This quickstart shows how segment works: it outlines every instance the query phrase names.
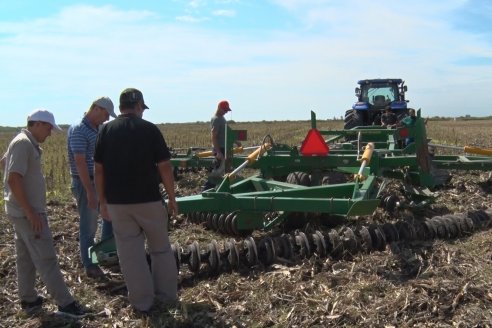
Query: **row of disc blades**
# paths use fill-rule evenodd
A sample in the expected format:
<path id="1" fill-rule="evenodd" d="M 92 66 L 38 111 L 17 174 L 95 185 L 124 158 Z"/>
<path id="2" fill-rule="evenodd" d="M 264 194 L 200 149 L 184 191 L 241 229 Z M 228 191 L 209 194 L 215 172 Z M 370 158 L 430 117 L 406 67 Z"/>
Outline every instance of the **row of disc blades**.
<path id="1" fill-rule="evenodd" d="M 196 241 L 183 247 L 176 242 L 172 246 L 178 269 L 183 265 L 187 265 L 191 272 L 198 273 L 202 268 L 206 268 L 213 273 L 217 273 L 223 270 L 237 270 L 242 264 L 251 267 L 258 264 L 269 265 L 278 262 L 293 261 L 311 256 L 339 258 L 346 254 L 354 254 L 360 252 L 383 251 L 389 243 L 402 241 L 407 242 L 437 239 L 450 239 L 468 235 L 475 231 L 489 228 L 492 224 L 492 211 L 478 210 L 460 214 L 449 214 L 420 220 L 406 221 L 401 220 L 396 222 L 356 227 L 343 227 L 325 232 L 317 230 L 308 232 L 298 231 L 272 236 L 267 236 L 256 239 L 250 236 L 240 241 L 230 238 L 223 241 L 221 247 L 215 239 L 203 247 Z M 223 218 L 235 217 L 224 213 Z"/>

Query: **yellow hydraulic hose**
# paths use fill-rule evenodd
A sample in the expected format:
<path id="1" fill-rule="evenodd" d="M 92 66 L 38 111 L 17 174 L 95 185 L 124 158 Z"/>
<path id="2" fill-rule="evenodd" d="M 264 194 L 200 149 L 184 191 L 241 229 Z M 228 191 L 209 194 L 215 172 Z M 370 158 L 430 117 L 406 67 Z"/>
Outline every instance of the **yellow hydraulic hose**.
<path id="1" fill-rule="evenodd" d="M 371 142 L 366 145 L 366 146 L 363 154 L 361 158 L 362 163 L 363 162 L 365 161 L 367 166 L 368 163 L 369 165 L 374 149 L 374 143 Z"/>
<path id="2" fill-rule="evenodd" d="M 362 174 L 363 171 L 365 167 L 369 164 L 372 157 L 372 155 L 374 151 L 374 143 L 370 142 L 365 147 L 364 153 L 363 154 L 361 158 L 361 163 L 362 161 L 359 171 L 354 177 L 360 181 L 364 180 L 365 177 Z"/>
<path id="3" fill-rule="evenodd" d="M 256 149 L 256 150 L 246 157 L 249 164 L 251 164 L 257 160 L 257 158 L 261 156 L 266 151 L 271 148 L 271 144 L 267 143 L 264 144 Z"/>
<path id="4" fill-rule="evenodd" d="M 465 147 L 446 145 L 429 143 L 429 146 L 434 147 L 444 148 L 458 150 L 462 150 L 466 153 L 473 154 L 481 155 L 492 156 L 492 149 L 481 148 L 473 146 L 463 146 Z"/>
<path id="5" fill-rule="evenodd" d="M 464 152 L 468 153 L 473 154 L 481 155 L 492 156 L 492 149 L 486 149 L 470 146 L 464 146 Z"/>
<path id="6" fill-rule="evenodd" d="M 235 175 L 244 168 L 248 165 L 249 165 L 253 163 L 264 153 L 271 148 L 271 144 L 269 143 L 264 143 L 263 145 L 258 147 L 255 151 L 248 155 L 245 161 L 239 166 L 230 173 L 225 175 L 230 179 L 234 179 Z"/>
<path id="7" fill-rule="evenodd" d="M 210 151 L 206 151 L 200 152 L 196 154 L 198 158 L 209 157 L 214 156 L 214 153 L 211 149 Z M 242 153 L 244 150 L 244 148 L 242 147 L 236 147 L 233 149 L 233 153 L 235 154 L 238 153 Z"/>

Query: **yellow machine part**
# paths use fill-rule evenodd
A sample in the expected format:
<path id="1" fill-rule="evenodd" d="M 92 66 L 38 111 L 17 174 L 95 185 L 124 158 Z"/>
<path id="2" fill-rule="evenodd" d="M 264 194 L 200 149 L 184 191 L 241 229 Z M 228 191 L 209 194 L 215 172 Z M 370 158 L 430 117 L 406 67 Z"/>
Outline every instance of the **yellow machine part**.
<path id="1" fill-rule="evenodd" d="M 247 160 L 249 163 L 250 164 L 256 161 L 259 156 L 260 156 L 266 151 L 271 148 L 271 144 L 270 143 L 266 143 L 264 144 L 256 149 L 256 150 L 249 155 L 247 156 Z"/>
<path id="2" fill-rule="evenodd" d="M 374 144 L 371 142 L 366 145 L 365 150 L 361 158 L 361 161 L 366 161 L 368 165 L 369 164 L 374 150 Z"/>
<path id="3" fill-rule="evenodd" d="M 197 155 L 199 158 L 208 157 L 214 156 L 214 152 L 211 150 L 209 151 L 205 151 L 197 153 Z M 244 151 L 243 147 L 236 147 L 233 149 L 233 153 L 235 154 L 238 153 L 242 153 Z"/>
<path id="4" fill-rule="evenodd" d="M 492 149 L 486 149 L 470 146 L 465 146 L 463 151 L 467 153 L 480 155 L 492 156 Z"/>

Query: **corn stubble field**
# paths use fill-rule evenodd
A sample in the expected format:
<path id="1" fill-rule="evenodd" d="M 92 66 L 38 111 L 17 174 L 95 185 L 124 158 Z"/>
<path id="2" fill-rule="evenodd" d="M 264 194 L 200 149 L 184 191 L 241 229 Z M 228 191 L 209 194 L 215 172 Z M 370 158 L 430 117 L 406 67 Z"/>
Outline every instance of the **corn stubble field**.
<path id="1" fill-rule="evenodd" d="M 126 298 L 122 277 L 116 268 L 104 268 L 110 279 L 101 281 L 86 278 L 78 260 L 78 220 L 75 204 L 69 192 L 69 177 L 66 152 L 66 134 L 53 135 L 44 145 L 44 168 L 47 179 L 50 221 L 62 271 L 70 288 L 81 302 L 93 310 L 94 316 L 75 321 L 54 317 L 55 305 L 49 300 L 41 314 L 29 316 L 21 312 L 17 297 L 13 232 L 2 208 L 0 220 L 0 327 L 328 327 L 492 327 L 492 236 L 488 228 L 457 239 L 407 243 L 393 243 L 384 250 L 370 253 L 346 254 L 337 259 L 313 257 L 288 263 L 278 263 L 266 268 L 262 265 L 214 275 L 203 273 L 193 275 L 181 266 L 179 295 L 180 303 L 175 309 L 157 308 L 150 317 L 141 318 L 133 314 Z M 425 209 L 417 212 L 401 211 L 391 216 L 378 210 L 373 216 L 354 218 L 368 223 L 394 219 L 415 219 L 492 207 L 492 180 L 488 172 L 454 172 L 450 183 L 436 190 L 437 200 Z M 492 120 L 448 121 L 428 121 L 428 136 L 435 143 L 464 146 L 469 145 L 492 148 Z M 248 139 L 243 146 L 259 145 L 266 135 L 270 135 L 275 142 L 299 146 L 310 127 L 310 121 L 268 122 L 232 123 L 233 129 L 248 129 Z M 209 128 L 208 123 L 160 124 L 169 146 L 174 148 L 209 147 Z M 182 214 L 170 222 L 171 241 L 186 245 L 195 240 L 205 245 L 214 238 L 221 243 L 226 237 L 189 222 Z M 176 183 L 177 194 L 187 195 L 199 192 L 206 178 L 206 172 L 184 173 Z M 16 131 L 9 130 L 0 133 L 0 151 L 4 151 Z M 342 121 L 318 121 L 318 129 L 341 129 Z M 47 297 L 45 288 L 39 284 L 41 293 Z"/>

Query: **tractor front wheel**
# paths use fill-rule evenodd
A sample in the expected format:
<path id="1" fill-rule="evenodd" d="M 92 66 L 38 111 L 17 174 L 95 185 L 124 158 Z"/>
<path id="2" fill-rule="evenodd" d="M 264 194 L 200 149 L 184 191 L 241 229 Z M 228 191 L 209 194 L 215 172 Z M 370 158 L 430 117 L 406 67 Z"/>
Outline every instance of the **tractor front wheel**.
<path id="1" fill-rule="evenodd" d="M 364 126 L 363 117 L 357 110 L 352 109 L 346 111 L 344 121 L 344 129 L 346 130 L 351 129 L 358 126 Z"/>

